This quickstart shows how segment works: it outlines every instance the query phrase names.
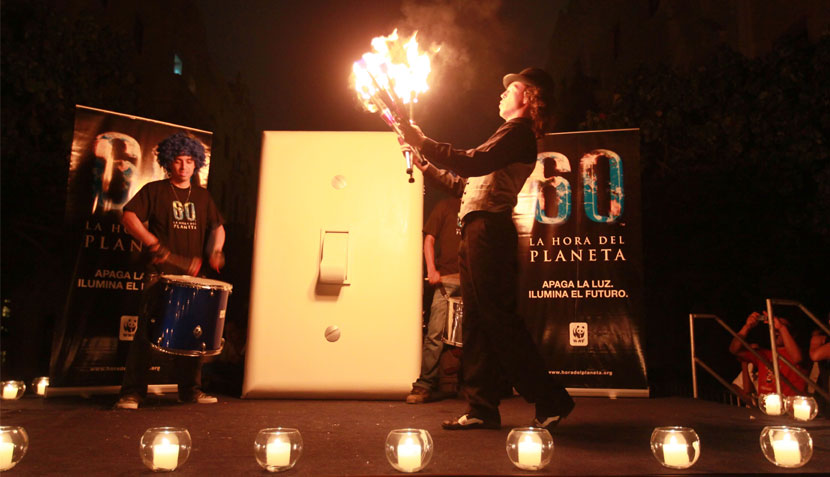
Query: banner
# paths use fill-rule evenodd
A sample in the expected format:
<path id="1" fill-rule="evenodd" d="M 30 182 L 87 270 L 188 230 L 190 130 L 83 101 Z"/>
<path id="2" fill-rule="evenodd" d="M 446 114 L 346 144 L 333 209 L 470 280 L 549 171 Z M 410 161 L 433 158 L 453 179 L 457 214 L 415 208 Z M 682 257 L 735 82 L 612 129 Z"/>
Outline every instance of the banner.
<path id="1" fill-rule="evenodd" d="M 186 131 L 205 144 L 206 164 L 198 173 L 198 182 L 206 188 L 210 161 L 211 133 L 194 129 L 77 105 L 69 171 L 66 207 L 67 240 L 77 243 L 77 254 L 64 313 L 55 328 L 50 365 L 50 387 L 120 385 L 127 354 L 136 326 L 145 264 L 141 261 L 142 243 L 131 237 L 120 223 L 123 206 L 148 182 L 165 178 L 166 174 L 155 160 L 155 147 L 163 139 L 177 132 Z M 158 362 L 154 362 L 149 382 L 165 383 L 170 381 L 158 372 Z"/>
<path id="2" fill-rule="evenodd" d="M 558 377 L 566 387 L 606 390 L 597 394 L 626 395 L 622 390 L 641 390 L 631 395 L 647 394 L 643 305 L 643 272 L 640 199 L 639 129 L 548 134 L 541 140 L 536 168 L 526 182 L 514 212 L 520 243 L 520 310 L 547 363 L 550 374 Z"/>

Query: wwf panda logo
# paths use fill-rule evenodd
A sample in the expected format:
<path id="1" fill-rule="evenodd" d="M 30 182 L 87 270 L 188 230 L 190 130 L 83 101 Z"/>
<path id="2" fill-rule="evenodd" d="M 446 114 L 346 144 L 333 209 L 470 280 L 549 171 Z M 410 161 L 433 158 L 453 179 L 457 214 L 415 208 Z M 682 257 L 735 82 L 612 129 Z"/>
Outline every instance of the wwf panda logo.
<path id="1" fill-rule="evenodd" d="M 588 326 L 587 322 L 571 322 L 570 325 L 570 346 L 588 346 Z"/>
<path id="2" fill-rule="evenodd" d="M 123 341 L 132 341 L 136 332 L 137 328 L 138 320 L 138 316 L 132 315 L 123 315 L 121 318 L 121 324 L 119 332 L 119 339 Z"/>

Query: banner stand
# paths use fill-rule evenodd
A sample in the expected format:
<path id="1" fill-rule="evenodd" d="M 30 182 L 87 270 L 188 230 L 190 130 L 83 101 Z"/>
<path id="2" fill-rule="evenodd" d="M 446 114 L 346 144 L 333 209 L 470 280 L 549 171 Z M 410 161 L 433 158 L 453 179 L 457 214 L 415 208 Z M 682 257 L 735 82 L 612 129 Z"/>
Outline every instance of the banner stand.
<path id="1" fill-rule="evenodd" d="M 649 389 L 624 389 L 596 388 L 566 387 L 566 389 L 572 397 L 604 397 L 612 399 L 621 398 L 649 398 L 650 394 Z"/>
<path id="2" fill-rule="evenodd" d="M 112 385 L 110 386 L 91 386 L 69 387 L 47 387 L 45 397 L 70 396 L 78 396 L 87 397 L 93 395 L 113 394 L 118 394 L 121 387 L 120 385 Z M 178 384 L 153 384 L 148 386 L 148 395 L 160 395 L 177 392 L 178 388 Z"/>

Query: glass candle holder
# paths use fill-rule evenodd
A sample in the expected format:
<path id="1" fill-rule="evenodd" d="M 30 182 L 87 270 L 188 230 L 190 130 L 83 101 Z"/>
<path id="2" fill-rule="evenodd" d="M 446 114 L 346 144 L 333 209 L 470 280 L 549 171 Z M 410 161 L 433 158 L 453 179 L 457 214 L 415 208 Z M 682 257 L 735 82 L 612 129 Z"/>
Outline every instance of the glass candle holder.
<path id="1" fill-rule="evenodd" d="M 24 457 L 27 451 L 29 442 L 28 436 L 24 428 L 15 426 L 0 426 L 0 471 L 5 471 L 11 469 Z"/>
<path id="2" fill-rule="evenodd" d="M 3 381 L 2 384 L 1 396 L 3 400 L 13 400 L 18 399 L 23 396 L 26 388 L 24 381 L 10 380 L 8 381 Z"/>
<path id="3" fill-rule="evenodd" d="M 761 411 L 768 415 L 775 416 L 786 414 L 786 406 L 787 402 L 782 395 L 774 393 L 769 394 L 761 394 L 758 399 L 758 406 Z"/>
<path id="4" fill-rule="evenodd" d="M 303 441 L 300 432 L 296 429 L 279 427 L 263 429 L 258 432 L 254 444 L 255 457 L 260 466 L 270 472 L 281 472 L 293 468 L 303 452 Z"/>
<path id="5" fill-rule="evenodd" d="M 36 377 L 32 382 L 32 388 L 37 395 L 42 396 L 46 396 L 46 389 L 49 385 L 49 377 Z"/>
<path id="6" fill-rule="evenodd" d="M 812 438 L 804 428 L 781 426 L 768 426 L 763 428 L 760 438 L 760 445 L 765 457 L 776 466 L 788 468 L 797 468 L 803 466 L 811 459 L 813 451 Z"/>
<path id="7" fill-rule="evenodd" d="M 431 436 L 428 431 L 421 429 L 406 428 L 408 429 L 397 429 L 390 432 L 387 437 L 385 445 L 385 449 L 387 458 L 392 467 L 401 472 L 410 473 L 417 472 L 426 467 L 431 459 L 433 452 L 433 441 Z"/>
<path id="8" fill-rule="evenodd" d="M 183 465 L 188 459 L 192 445 L 191 437 L 187 429 L 172 427 L 155 427 L 146 430 L 140 440 L 140 454 L 143 462 L 150 470 L 161 472 L 172 471 Z"/>
<path id="9" fill-rule="evenodd" d="M 700 455 L 700 440 L 698 435 L 692 428 L 672 426 L 670 427 L 659 427 L 655 428 L 652 434 L 650 443 L 652 452 L 655 458 L 665 467 L 676 469 L 683 469 L 691 467 L 698 459 Z"/>
<path id="10" fill-rule="evenodd" d="M 553 454 L 554 444 L 551 434 L 544 428 L 529 427 L 513 428 L 508 435 L 506 442 L 506 448 L 507 454 L 510 460 L 517 468 L 525 470 L 541 470 L 549 464 Z"/>
<path id="11" fill-rule="evenodd" d="M 794 419 L 801 421 L 809 421 L 816 417 L 818 410 L 818 406 L 816 401 L 813 397 L 807 396 L 789 396 L 786 400 L 787 404 L 786 404 L 788 411 Z"/>

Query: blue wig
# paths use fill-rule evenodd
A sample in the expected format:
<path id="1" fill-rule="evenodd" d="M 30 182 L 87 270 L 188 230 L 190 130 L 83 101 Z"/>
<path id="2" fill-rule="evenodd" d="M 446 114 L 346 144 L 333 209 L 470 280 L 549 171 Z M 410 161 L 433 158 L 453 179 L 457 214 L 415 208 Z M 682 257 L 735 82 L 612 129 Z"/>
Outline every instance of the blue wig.
<path id="1" fill-rule="evenodd" d="M 183 155 L 187 155 L 192 157 L 194 162 L 194 172 L 198 170 L 205 165 L 205 151 L 203 145 L 197 139 L 185 132 L 179 132 L 161 141 L 157 147 L 157 160 L 160 166 L 168 171 L 176 157 Z"/>

